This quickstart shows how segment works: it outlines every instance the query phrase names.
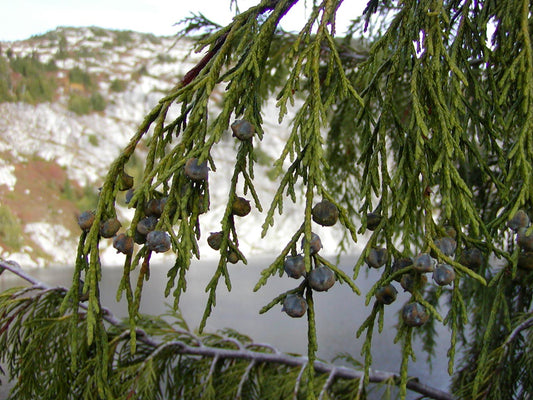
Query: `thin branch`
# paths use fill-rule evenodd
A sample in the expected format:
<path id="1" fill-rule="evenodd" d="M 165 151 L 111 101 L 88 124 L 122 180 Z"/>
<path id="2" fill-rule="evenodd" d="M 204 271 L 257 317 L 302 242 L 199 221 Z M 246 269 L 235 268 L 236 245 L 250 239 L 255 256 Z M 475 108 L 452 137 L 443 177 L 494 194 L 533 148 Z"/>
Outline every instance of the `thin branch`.
<path id="1" fill-rule="evenodd" d="M 336 368 L 333 368 L 330 373 L 327 380 L 323 386 L 323 387 L 319 395 L 318 400 L 322 400 L 327 391 L 328 387 L 333 383 L 336 373 Z"/>
<path id="2" fill-rule="evenodd" d="M 516 327 L 510 334 L 506 340 L 503 345 L 507 347 L 513 340 L 515 340 L 517 335 L 522 331 L 527 329 L 531 327 L 533 327 L 533 316 L 532 316 L 526 320 Z"/>
<path id="3" fill-rule="evenodd" d="M 308 362 L 307 358 L 305 358 L 305 362 L 301 365 L 300 371 L 296 380 L 293 392 L 293 399 L 297 399 L 298 397 L 298 393 L 301 381 L 301 380 L 306 369 L 307 364 Z"/>
<path id="4" fill-rule="evenodd" d="M 242 347 L 237 350 L 212 347 L 203 345 L 192 346 L 182 341 L 176 341 L 164 342 L 150 337 L 144 330 L 137 328 L 137 340 L 154 347 L 165 346 L 171 346 L 176 348 L 176 354 L 201 356 L 213 358 L 215 362 L 220 359 L 241 359 L 248 360 L 254 363 L 264 363 L 279 364 L 294 367 L 299 367 L 304 371 L 308 361 L 307 357 L 287 355 L 276 350 L 274 354 L 254 351 Z M 336 378 L 363 380 L 364 372 L 347 367 L 335 365 L 320 361 L 314 361 L 315 372 L 329 374 L 328 382 Z M 67 291 L 69 289 L 59 286 L 54 288 L 36 279 L 23 270 L 17 262 L 0 260 L 0 267 L 11 272 L 30 283 L 34 289 L 48 290 L 53 289 Z M 407 383 L 407 388 L 428 397 L 438 400 L 453 400 L 453 396 L 449 393 L 422 383 L 417 378 L 412 378 Z M 385 381 L 394 382 L 399 382 L 400 376 L 396 373 L 374 370 L 370 370 L 369 375 L 369 382 L 380 383 Z M 113 315 L 109 309 L 102 307 L 104 320 L 115 327 L 124 325 Z M 533 317 L 520 325 L 522 331 L 533 324 Z M 80 303 L 80 308 L 87 309 L 87 305 Z M 266 345 L 259 345 L 260 348 Z"/>
<path id="5" fill-rule="evenodd" d="M 364 387 L 364 379 L 360 379 L 359 382 L 357 394 L 356 399 L 360 399 L 362 395 Z"/>
<path id="6" fill-rule="evenodd" d="M 252 360 L 247 367 L 243 375 L 242 376 L 238 386 L 238 388 L 236 396 L 237 399 L 240 399 L 242 395 L 242 390 L 246 381 L 248 380 L 251 371 L 255 366 L 256 364 L 255 360 Z"/>
<path id="7" fill-rule="evenodd" d="M 225 33 L 218 39 L 212 49 L 208 51 L 204 57 L 192 68 L 187 72 L 179 84 L 179 87 L 183 87 L 186 86 L 196 78 L 201 71 L 207 64 L 216 54 L 220 49 L 224 43 L 227 37 L 228 33 Z"/>
<path id="8" fill-rule="evenodd" d="M 209 62 L 218 52 L 226 40 L 229 33 L 230 32 L 226 32 L 219 37 L 216 41 L 214 45 L 195 66 L 188 71 L 177 86 L 181 88 L 186 86 L 192 82 L 206 66 Z M 258 14 L 261 14 L 267 11 L 274 9 L 280 0 L 274 0 L 269 3 L 258 9 Z"/>

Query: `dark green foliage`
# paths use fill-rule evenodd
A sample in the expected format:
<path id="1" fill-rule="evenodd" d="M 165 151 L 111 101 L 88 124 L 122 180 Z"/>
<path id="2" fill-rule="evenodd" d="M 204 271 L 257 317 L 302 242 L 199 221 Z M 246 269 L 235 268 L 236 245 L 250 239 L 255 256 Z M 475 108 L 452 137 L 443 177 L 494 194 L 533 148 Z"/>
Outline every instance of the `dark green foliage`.
<path id="1" fill-rule="evenodd" d="M 95 134 L 91 134 L 89 135 L 88 136 L 88 140 L 90 144 L 96 147 L 97 147 L 99 143 L 98 136 Z"/>
<path id="2" fill-rule="evenodd" d="M 73 56 L 74 59 L 92 58 L 98 55 L 98 50 L 99 49 L 86 46 L 81 46 L 77 47 L 74 55 Z"/>
<path id="3" fill-rule="evenodd" d="M 107 103 L 103 96 L 98 92 L 93 92 L 95 93 L 92 93 L 90 98 L 91 110 L 99 112 L 104 111 L 107 105 Z"/>
<path id="4" fill-rule="evenodd" d="M 105 398 L 126 399 L 130 398 L 178 400 L 205 398 L 220 399 L 266 399 L 289 398 L 297 391 L 302 398 L 307 398 L 305 380 L 301 373 L 305 358 L 281 354 L 268 346 L 256 344 L 248 337 L 228 329 L 212 334 L 194 335 L 177 311 L 163 318 L 139 316 L 138 327 L 141 333 L 134 353 L 130 347 L 128 324 L 117 320 L 109 312 L 105 316 L 108 326 L 105 342 L 87 344 L 87 323 L 85 310 L 81 309 L 78 314 L 60 312 L 59 307 L 65 300 L 65 288 L 48 289 L 35 282 L 32 288 L 12 288 L 0 294 L 0 348 L 0 360 L 9 370 L 8 378 L 14 384 L 10 394 L 11 399 L 52 399 L 93 400 Z M 314 395 L 324 392 L 330 399 L 352 399 L 360 390 L 355 369 L 344 367 L 344 378 L 338 370 L 332 379 L 332 366 L 323 363 L 319 366 L 322 371 L 316 373 Z M 110 364 L 102 365 L 98 353 L 104 349 L 109 352 Z M 101 389 L 98 371 L 106 376 L 105 389 Z"/>
<path id="5" fill-rule="evenodd" d="M 131 31 L 114 31 L 114 41 L 115 45 L 120 46 L 125 46 L 131 43 L 133 40 L 132 36 L 133 32 Z"/>
<path id="6" fill-rule="evenodd" d="M 141 76 L 145 76 L 148 75 L 148 70 L 146 66 L 147 65 L 142 65 L 142 66 L 132 73 L 132 80 L 139 80 Z"/>
<path id="7" fill-rule="evenodd" d="M 80 196 L 75 199 L 77 208 L 81 211 L 84 211 L 90 209 L 94 209 L 97 203 L 98 197 L 98 192 L 93 185 L 86 183 L 83 187 L 81 196 Z"/>
<path id="8" fill-rule="evenodd" d="M 14 100 L 14 95 L 12 91 L 11 70 L 9 66 L 9 62 L 0 53 L 0 102 L 5 102 Z"/>
<path id="9" fill-rule="evenodd" d="M 119 79 L 113 79 L 115 80 L 111 81 L 110 88 L 111 91 L 116 92 L 124 92 L 127 88 L 127 81 Z"/>
<path id="10" fill-rule="evenodd" d="M 83 115 L 88 114 L 92 111 L 91 102 L 90 98 L 80 94 L 75 93 L 71 93 L 68 100 L 67 106 L 68 110 L 69 110 L 79 115 Z"/>
<path id="11" fill-rule="evenodd" d="M 57 87 L 57 82 L 55 77 L 52 73 L 54 70 L 54 63 L 43 64 L 34 53 L 30 56 L 10 58 L 10 66 L 13 72 L 20 74 L 20 79 L 13 86 L 14 100 L 27 102 L 33 104 L 46 101 L 52 101 L 55 95 L 55 91 Z"/>
<path id="12" fill-rule="evenodd" d="M 446 224 L 455 227 L 461 248 L 482 248 L 486 260 L 491 254 L 504 258 L 503 267 L 483 264 L 475 281 L 464 275 L 475 276 L 460 263 L 452 264 L 461 277 L 449 300 L 450 311 L 445 320 L 453 329 L 450 353 L 450 374 L 453 370 L 454 347 L 468 348 L 464 369 L 457 371 L 455 387 L 461 398 L 514 398 L 533 381 L 533 375 L 523 372 L 521 360 L 532 348 L 527 344 L 505 361 L 505 368 L 494 368 L 490 354 L 501 349 L 502 343 L 518 323 L 515 319 L 524 314 L 531 318 L 530 276 L 516 270 L 517 252 L 513 243 L 515 238 L 506 228 L 506 223 L 520 207 L 532 208 L 532 131 L 533 62 L 531 58 L 530 5 L 522 1 L 499 3 L 449 1 L 433 11 L 431 2 L 418 2 L 404 7 L 385 23 L 388 29 L 373 45 L 367 60 L 348 69 L 352 82 L 364 91 L 365 107 L 359 109 L 352 103 L 340 103 L 335 109 L 328 142 L 331 173 L 327 175 L 330 186 L 348 198 L 348 208 L 356 215 L 377 209 L 388 219 L 383 232 L 372 236 L 367 248 L 376 240 L 385 239 L 394 253 L 413 255 L 410 250 L 416 244 L 419 249 L 430 248 L 438 259 L 447 263 L 447 255 L 435 249 L 431 241 L 443 235 L 442 226 Z M 476 333 L 467 339 L 461 335 L 467 312 L 477 315 L 469 329 Z M 524 286 L 519 299 L 511 288 L 524 279 Z M 353 168 L 348 157 L 358 158 L 363 169 Z M 495 35 L 489 37 L 490 22 L 496 25 Z M 386 167 L 394 159 L 394 170 Z M 322 89 L 325 96 L 330 87 Z M 350 207 L 359 203 L 359 209 Z"/>
<path id="13" fill-rule="evenodd" d="M 65 198 L 71 200 L 75 199 L 75 192 L 69 179 L 67 178 L 66 178 L 61 189 L 61 195 Z"/>
<path id="14" fill-rule="evenodd" d="M 58 68 L 56 64 L 55 60 L 51 59 L 46 63 L 45 70 L 48 72 L 57 72 L 58 70 Z"/>
<path id="15" fill-rule="evenodd" d="M 158 54 L 156 58 L 159 63 L 169 63 L 176 62 L 176 59 L 173 57 L 167 54 Z"/>
<path id="16" fill-rule="evenodd" d="M 0 101 L 22 101 L 32 104 L 54 101 L 58 84 L 57 73 L 59 69 L 52 58 L 45 63 L 40 62 L 38 55 L 34 54 L 22 57 L 11 54 L 8 60 L 0 55 Z M 95 77 L 77 66 L 68 71 L 69 84 L 78 84 L 81 88 L 71 92 L 68 102 L 68 109 L 81 115 L 96 111 L 104 111 L 107 103 L 103 96 L 97 91 L 97 83 Z M 66 44 L 65 36 L 61 34 L 59 49 L 61 50 Z M 119 84 L 114 87 L 120 89 L 123 85 Z M 61 38 L 65 39 L 65 43 L 61 45 Z"/>
<path id="17" fill-rule="evenodd" d="M 161 44 L 161 38 L 152 34 L 146 34 L 145 37 L 151 43 L 155 45 Z"/>
<path id="18" fill-rule="evenodd" d="M 2 311 L 0 341 L 2 348 L 11 350 L 2 352 L 1 360 L 11 373 L 9 380 L 15 380 L 19 377 L 25 377 L 18 380 L 18 384 L 13 387 L 10 398 L 17 399 L 52 398 L 75 398 L 80 395 L 83 389 L 74 385 L 77 375 L 71 372 L 71 359 L 68 352 L 63 350 L 71 347 L 69 343 L 69 335 L 58 334 L 68 328 L 69 319 L 60 317 L 58 309 L 63 297 L 54 292 L 44 293 L 38 293 L 38 300 L 15 295 L 23 288 L 16 288 L 2 293 L 0 300 Z M 80 363 L 86 362 L 91 352 L 90 348 L 85 340 L 80 340 L 78 352 Z"/>
<path id="19" fill-rule="evenodd" d="M 82 70 L 81 68 L 77 66 L 68 71 L 69 81 L 72 83 L 77 83 L 82 85 L 88 90 L 93 88 L 95 84 L 93 77 L 87 72 Z"/>
<path id="20" fill-rule="evenodd" d="M 114 42 L 106 41 L 102 43 L 102 48 L 106 50 L 111 50 L 115 48 Z"/>
<path id="21" fill-rule="evenodd" d="M 74 92 L 70 94 L 68 101 L 67 108 L 71 111 L 79 115 L 85 115 L 95 111 L 104 111 L 107 105 L 107 103 L 103 96 L 99 93 L 95 92 L 88 96 Z"/>
<path id="22" fill-rule="evenodd" d="M 64 33 L 60 31 L 59 35 L 58 44 L 58 50 L 56 54 L 56 58 L 59 59 L 64 59 L 68 57 L 68 43 Z"/>
<path id="23" fill-rule="evenodd" d="M 532 364 L 531 338 L 533 322 L 531 314 L 531 299 L 533 295 L 533 273 L 518 271 L 514 277 L 504 273 L 494 275 L 491 286 L 485 287 L 475 283 L 463 284 L 463 289 L 473 293 L 466 307 L 479 307 L 473 318 L 471 331 L 463 333 L 462 342 L 471 344 L 466 349 L 453 380 L 454 390 L 460 398 L 522 398 L 520 394 L 530 393 L 533 386 L 533 377 L 529 368 Z"/>
<path id="24" fill-rule="evenodd" d="M 103 28 L 93 26 L 89 28 L 92 33 L 97 37 L 103 38 L 101 37 L 106 37 L 109 35 L 109 31 Z"/>

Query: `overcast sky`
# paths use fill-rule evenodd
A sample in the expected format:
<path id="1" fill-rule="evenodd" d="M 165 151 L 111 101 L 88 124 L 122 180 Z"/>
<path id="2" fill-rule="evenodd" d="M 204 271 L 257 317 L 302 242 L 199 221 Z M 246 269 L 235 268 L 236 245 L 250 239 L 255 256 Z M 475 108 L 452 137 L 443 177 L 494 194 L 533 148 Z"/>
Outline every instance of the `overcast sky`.
<path id="1" fill-rule="evenodd" d="M 105 28 L 134 30 L 142 32 L 149 32 L 159 35 L 171 35 L 176 33 L 175 23 L 193 12 L 200 12 L 210 19 L 221 24 L 226 24 L 231 20 L 235 10 L 230 10 L 230 0 L 101 0 L 1 0 L 0 5 L 0 40 L 12 41 L 26 39 L 33 35 L 41 34 L 60 26 L 97 26 Z M 345 0 L 338 13 L 338 27 L 345 26 L 349 20 L 361 15 L 367 0 Z M 283 20 L 285 29 L 299 30 L 303 19 L 309 12 L 305 7 L 305 3 L 312 4 L 312 0 L 300 0 L 299 4 L 291 10 Z M 257 4 L 260 0 L 238 0 L 239 8 L 245 11 L 249 6 Z"/>

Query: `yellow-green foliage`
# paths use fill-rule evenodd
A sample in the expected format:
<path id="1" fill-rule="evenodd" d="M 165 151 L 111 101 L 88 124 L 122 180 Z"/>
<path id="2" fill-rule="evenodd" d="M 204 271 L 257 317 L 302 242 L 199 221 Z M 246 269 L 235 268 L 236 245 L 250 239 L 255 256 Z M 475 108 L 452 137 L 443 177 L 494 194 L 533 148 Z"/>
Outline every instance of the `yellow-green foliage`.
<path id="1" fill-rule="evenodd" d="M 72 285 L 63 304 L 63 311 L 80 300 L 80 278 L 89 297 L 83 312 L 84 332 L 97 357 L 93 377 L 103 398 L 110 390 L 108 370 L 111 360 L 99 294 L 101 274 L 99 223 L 117 215 L 116 200 L 122 198 L 124 172 L 135 153 L 147 154 L 129 206 L 136 209 L 129 225 L 131 234 L 145 214 L 145 203 L 164 196 L 167 202 L 154 228 L 168 235 L 176 262 L 169 268 L 165 295 L 173 295 L 176 309 L 186 287 L 191 259 L 200 257 L 200 217 L 211 201 L 224 207 L 219 230 L 221 238 L 218 266 L 206 287 L 207 301 L 198 330 L 201 334 L 215 305 L 219 285 L 232 289 L 232 259 L 248 263 L 239 246 L 240 228 L 235 224 L 233 206 L 236 196 L 246 194 L 256 212 L 263 210 L 253 173 L 258 163 L 265 161 L 257 148 L 265 133 L 263 119 L 269 99 L 276 98 L 280 121 L 294 110 L 283 148 L 272 165 L 279 184 L 265 210 L 262 237 L 275 228 L 286 201 L 302 199 L 300 221 L 285 234 L 289 240 L 263 272 L 255 290 L 272 283 L 271 276 L 282 275 L 285 256 L 302 251 L 307 272 L 324 265 L 334 271 L 337 281 L 348 284 L 356 296 L 362 295 L 354 282 L 365 267 L 367 257 L 375 247 L 385 247 L 389 256 L 379 272 L 381 276 L 364 295 L 375 305 L 356 333 L 364 336 L 362 396 L 371 380 L 373 338 L 384 329 L 385 306 L 374 299 L 378 289 L 409 273 L 415 282 L 405 295 L 425 309 L 430 320 L 421 328 L 401 318 L 394 341 L 402 358 L 396 380 L 402 400 L 413 383 L 408 368 L 419 341 L 428 357 L 443 340 L 435 338 L 435 326 L 442 324 L 451 330 L 448 355 L 449 372 L 455 374 L 452 388 L 459 399 L 498 399 L 527 398 L 533 386 L 533 341 L 523 336 L 533 325 L 533 275 L 519 260 L 531 256 L 531 244 L 521 244 L 506 223 L 520 209 L 533 216 L 533 74 L 532 15 L 530 2 L 522 0 L 492 1 L 423 0 L 406 2 L 369 1 L 362 19 L 354 21 L 345 38 L 338 38 L 334 17 L 342 0 L 314 1 L 305 25 L 296 35 L 280 31 L 279 23 L 297 0 L 265 0 L 238 15 L 224 28 L 200 16 L 191 17 L 183 33 L 205 32 L 195 50 L 206 55 L 147 115 L 119 157 L 111 164 L 99 196 L 91 229 L 81 234 Z M 354 261 L 352 278 L 311 248 L 314 205 L 320 200 L 332 203 L 338 210 L 338 227 L 343 233 L 342 249 L 351 242 L 364 241 L 362 253 Z M 124 272 L 116 297 L 127 297 L 130 331 L 126 336 L 133 355 L 143 356 L 139 316 L 144 281 L 149 278 L 152 246 L 142 245 L 124 259 Z M 256 128 L 253 137 L 237 142 L 227 198 L 210 198 L 210 181 L 192 179 L 189 166 L 206 162 L 213 171 L 217 163 L 215 149 L 227 135 L 234 119 L 245 119 Z M 301 371 L 301 383 L 291 388 L 295 396 L 315 400 L 314 388 L 319 381 L 313 370 L 318 343 L 313 290 L 308 278 L 295 288 L 277 295 L 260 312 L 279 306 L 290 293 L 303 296 L 307 305 L 307 367 Z M 395 271 L 394 259 L 409 258 L 426 251 L 441 264 L 451 265 L 457 276 L 451 288 L 425 284 L 422 273 L 410 265 Z M 191 392 L 191 398 L 216 396 L 215 356 L 201 393 Z M 154 357 L 146 357 L 138 381 L 155 382 Z M 445 252 L 435 243 L 446 234 L 452 236 L 458 245 L 454 255 Z M 477 266 L 468 265 L 460 256 L 474 248 L 484 256 Z M 354 37 L 371 36 L 366 52 L 360 53 L 353 48 Z M 380 223 L 371 229 L 368 214 L 379 214 Z M 286 392 L 258 398 L 288 398 Z M 212 94 L 224 92 L 222 101 L 215 101 Z M 133 77 L 149 73 L 143 65 Z M 72 329 L 73 345 L 81 335 Z M 442 393 L 436 398 L 451 399 L 451 394 Z"/>
<path id="2" fill-rule="evenodd" d="M 17 218 L 11 211 L 8 207 L 4 205 L 0 205 L 0 239 L 3 244 L 8 247 L 12 250 L 17 250 L 21 248 L 22 242 L 22 229 L 20 224 Z"/>
<path id="3" fill-rule="evenodd" d="M 119 79 L 114 79 L 112 82 L 111 80 L 110 89 L 113 92 L 122 92 L 126 90 L 127 88 L 127 81 Z"/>
<path id="4" fill-rule="evenodd" d="M 106 107 L 107 103 L 103 96 L 100 93 L 96 92 L 89 96 L 86 96 L 82 94 L 75 93 L 71 93 L 69 98 L 67 107 L 71 111 L 79 115 L 83 115 L 88 114 L 94 111 L 104 111 Z"/>
<path id="5" fill-rule="evenodd" d="M 82 95 L 76 93 L 72 93 L 69 98 L 67 106 L 68 110 L 69 110 L 79 115 L 83 115 L 91 113 L 91 103 L 89 98 Z"/>

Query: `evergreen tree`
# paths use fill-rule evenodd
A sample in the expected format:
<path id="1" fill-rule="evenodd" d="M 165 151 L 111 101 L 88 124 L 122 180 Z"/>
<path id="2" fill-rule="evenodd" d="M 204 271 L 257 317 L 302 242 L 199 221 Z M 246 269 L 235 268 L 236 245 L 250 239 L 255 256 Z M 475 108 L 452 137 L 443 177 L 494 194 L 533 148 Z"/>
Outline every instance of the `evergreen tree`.
<path id="1" fill-rule="evenodd" d="M 429 354 L 436 344 L 432 334 L 436 324 L 445 324 L 452 331 L 448 354 L 453 396 L 466 399 L 528 399 L 533 392 L 532 306 L 533 234 L 529 228 L 533 194 L 533 49 L 531 43 L 531 4 L 525 0 L 490 1 L 472 0 L 369 1 L 361 19 L 354 21 L 346 35 L 337 36 L 335 18 L 341 0 L 313 1 L 307 23 L 297 35 L 283 31 L 278 24 L 298 0 L 265 0 L 238 15 L 224 28 L 198 15 L 187 20 L 183 35 L 194 36 L 205 56 L 147 116 L 123 152 L 110 167 L 95 211 L 85 214 L 71 290 L 50 290 L 36 282 L 34 298 L 10 292 L 1 295 L 0 339 L 9 368 L 20 378 L 15 387 L 16 398 L 30 398 L 59 390 L 59 383 L 72 389 L 63 398 L 291 398 L 365 398 L 372 380 L 399 385 L 401 399 L 409 388 L 430 397 L 451 399 L 451 395 L 409 380 L 407 370 L 414 336 L 421 337 Z M 263 349 L 250 353 L 250 340 L 237 333 L 193 335 L 178 314 L 176 326 L 157 318 L 147 319 L 138 314 L 143 284 L 148 279 L 152 252 L 174 251 L 176 264 L 169 270 L 166 294 L 172 296 L 177 310 L 192 258 L 199 257 L 200 215 L 209 210 L 210 199 L 208 174 L 217 167 L 211 151 L 231 129 L 239 146 L 220 232 L 209 240 L 220 252 L 218 267 L 207 288 L 209 296 L 200 326 L 201 334 L 215 304 L 218 283 L 231 287 L 231 262 L 247 261 L 240 249 L 233 216 L 248 213 L 248 204 L 239 200 L 241 192 L 253 198 L 252 207 L 264 209 L 254 185 L 255 143 L 263 138 L 261 110 L 268 98 L 276 97 L 281 121 L 292 104 L 299 103 L 285 147 L 275 163 L 279 188 L 266 211 L 262 235 L 275 228 L 276 210 L 283 215 L 283 200 L 302 196 L 305 204 L 300 225 L 272 264 L 264 270 L 256 289 L 269 284 L 269 278 L 286 270 L 306 276 L 297 287 L 273 299 L 261 312 L 283 303 L 288 315 L 306 315 L 308 324 L 308 354 L 304 362 Z M 346 283 L 375 306 L 357 332 L 364 337 L 364 366 L 359 373 L 318 363 L 313 293 L 336 281 Z M 136 212 L 117 248 L 126 254 L 118 295 L 128 299 L 129 319 L 124 325 L 100 304 L 99 283 L 102 278 L 98 242 L 117 233 L 116 196 L 133 185 L 124 168 L 144 137 L 149 137 L 148 155 L 142 179 L 135 184 L 129 204 Z M 412 297 L 402 311 L 396 339 L 402 349 L 401 374 L 378 375 L 371 370 L 372 336 L 383 328 L 384 308 L 395 296 L 389 284 L 398 279 Z M 350 276 L 320 254 L 319 239 L 311 232 L 315 223 L 327 226 L 338 222 L 346 233 L 341 247 L 371 230 L 371 235 Z M 354 281 L 365 266 L 380 268 L 381 276 L 368 293 L 360 293 Z M 46 364 L 38 367 L 35 356 L 44 342 L 55 344 L 46 348 Z M 218 88 L 225 90 L 223 103 L 215 106 L 210 96 Z M 289 256 L 292 266 L 303 262 L 303 272 L 288 267 Z M 130 273 L 139 268 L 139 278 L 133 282 Z M 428 271 L 436 283 L 424 282 Z M 131 240 L 141 244 L 133 253 Z M 22 273 L 4 262 L 3 267 Z M 177 115 L 169 107 L 179 105 Z"/>

